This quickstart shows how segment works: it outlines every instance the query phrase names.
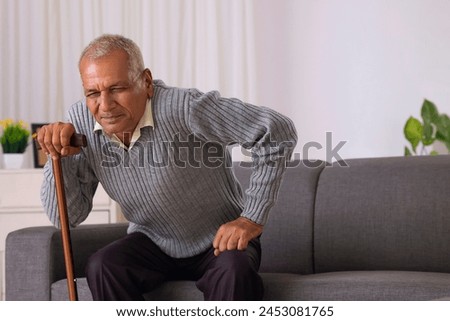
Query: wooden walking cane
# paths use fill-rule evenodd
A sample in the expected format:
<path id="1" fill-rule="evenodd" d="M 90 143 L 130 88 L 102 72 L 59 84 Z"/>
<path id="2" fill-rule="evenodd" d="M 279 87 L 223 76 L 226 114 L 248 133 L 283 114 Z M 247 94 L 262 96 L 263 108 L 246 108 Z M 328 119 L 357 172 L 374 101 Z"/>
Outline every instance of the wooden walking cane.
<path id="1" fill-rule="evenodd" d="M 69 297 L 69 301 L 77 301 L 78 299 L 76 280 L 74 275 L 73 258 L 68 215 L 64 186 L 63 176 L 60 155 L 52 158 L 53 175 L 54 175 L 57 198 L 57 202 L 60 221 L 64 257 Z M 74 134 L 71 138 L 70 145 L 76 147 L 85 147 L 87 144 L 85 135 L 79 134 Z"/>

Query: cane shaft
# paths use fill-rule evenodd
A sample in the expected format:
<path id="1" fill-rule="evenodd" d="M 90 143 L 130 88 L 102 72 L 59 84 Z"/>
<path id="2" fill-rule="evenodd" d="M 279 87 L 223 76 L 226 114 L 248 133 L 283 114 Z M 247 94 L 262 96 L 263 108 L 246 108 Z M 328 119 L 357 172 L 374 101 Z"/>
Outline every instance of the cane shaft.
<path id="1" fill-rule="evenodd" d="M 77 301 L 78 299 L 76 283 L 74 273 L 72 249 L 70 234 L 68 215 L 65 193 L 61 162 L 60 156 L 52 158 L 53 174 L 54 174 L 58 208 L 60 221 L 64 256 L 69 295 L 69 300 L 73 301 Z"/>

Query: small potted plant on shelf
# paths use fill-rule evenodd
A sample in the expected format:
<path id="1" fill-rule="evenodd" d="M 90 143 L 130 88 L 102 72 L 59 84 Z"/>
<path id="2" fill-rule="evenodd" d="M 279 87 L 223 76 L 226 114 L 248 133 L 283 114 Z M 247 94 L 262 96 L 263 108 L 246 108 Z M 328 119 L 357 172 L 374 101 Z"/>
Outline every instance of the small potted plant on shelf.
<path id="1" fill-rule="evenodd" d="M 22 121 L 14 121 L 11 119 L 6 119 L 4 120 L 0 120 L 0 129 L 1 127 L 0 141 L 2 148 L 3 152 L 4 164 L 5 168 L 21 168 L 23 161 L 24 157 L 24 153 L 27 147 L 30 136 L 30 132 L 27 127 L 29 127 Z"/>
<path id="2" fill-rule="evenodd" d="M 422 121 L 412 116 L 407 121 L 404 127 L 404 136 L 411 145 L 411 149 L 405 146 L 404 153 L 405 156 L 418 155 L 436 155 L 440 152 L 436 151 L 436 146 L 441 145 L 445 145 L 444 150 L 450 151 L 450 119 L 448 115 L 443 113 L 439 113 L 434 103 L 425 99 L 422 105 L 421 112 Z"/>

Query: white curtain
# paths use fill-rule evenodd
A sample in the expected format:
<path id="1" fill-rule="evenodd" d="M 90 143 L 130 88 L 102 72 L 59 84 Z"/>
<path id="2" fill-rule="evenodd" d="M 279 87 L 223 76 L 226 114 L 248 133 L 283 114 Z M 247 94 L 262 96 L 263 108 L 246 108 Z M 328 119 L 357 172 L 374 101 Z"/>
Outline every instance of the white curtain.
<path id="1" fill-rule="evenodd" d="M 89 41 L 104 33 L 122 34 L 133 39 L 142 49 L 146 66 L 150 68 L 155 79 L 162 79 L 169 85 L 198 88 L 203 91 L 218 90 L 225 96 L 231 96 L 250 101 L 255 99 L 255 89 L 254 34 L 252 1 L 231 0 L 34 0 L 0 0 L 0 32 L 1 36 L 0 59 L 1 82 L 0 87 L 0 119 L 7 118 L 20 119 L 30 122 L 50 122 L 65 119 L 67 108 L 83 96 L 77 66 L 79 54 Z"/>

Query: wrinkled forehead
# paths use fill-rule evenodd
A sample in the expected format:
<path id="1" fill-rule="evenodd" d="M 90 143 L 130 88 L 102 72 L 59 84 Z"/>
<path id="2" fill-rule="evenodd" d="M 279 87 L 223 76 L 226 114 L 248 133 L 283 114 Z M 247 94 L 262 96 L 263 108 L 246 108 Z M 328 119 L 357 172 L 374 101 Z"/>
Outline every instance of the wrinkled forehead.
<path id="1" fill-rule="evenodd" d="M 81 70 L 82 65 L 88 63 L 95 63 L 99 61 L 108 60 L 114 60 L 120 64 L 124 64 L 129 66 L 130 62 L 130 59 L 128 54 L 125 50 L 121 49 L 116 49 L 109 51 L 100 50 L 100 47 L 98 51 L 95 47 L 85 53 L 81 58 L 79 63 L 79 67 Z"/>
<path id="2" fill-rule="evenodd" d="M 111 54 L 98 58 L 93 59 L 89 58 L 83 59 L 80 64 L 80 74 L 82 82 L 84 88 L 96 88 L 108 84 L 122 83 L 130 81 L 130 74 L 128 66 L 128 60 L 125 53 L 125 57 L 122 53 L 118 53 L 114 54 Z"/>
<path id="3" fill-rule="evenodd" d="M 79 70 L 82 77 L 86 75 L 102 74 L 103 75 L 111 73 L 111 74 L 124 73 L 129 73 L 130 70 L 128 54 L 122 50 L 118 50 L 99 57 L 84 56 L 80 61 Z"/>

